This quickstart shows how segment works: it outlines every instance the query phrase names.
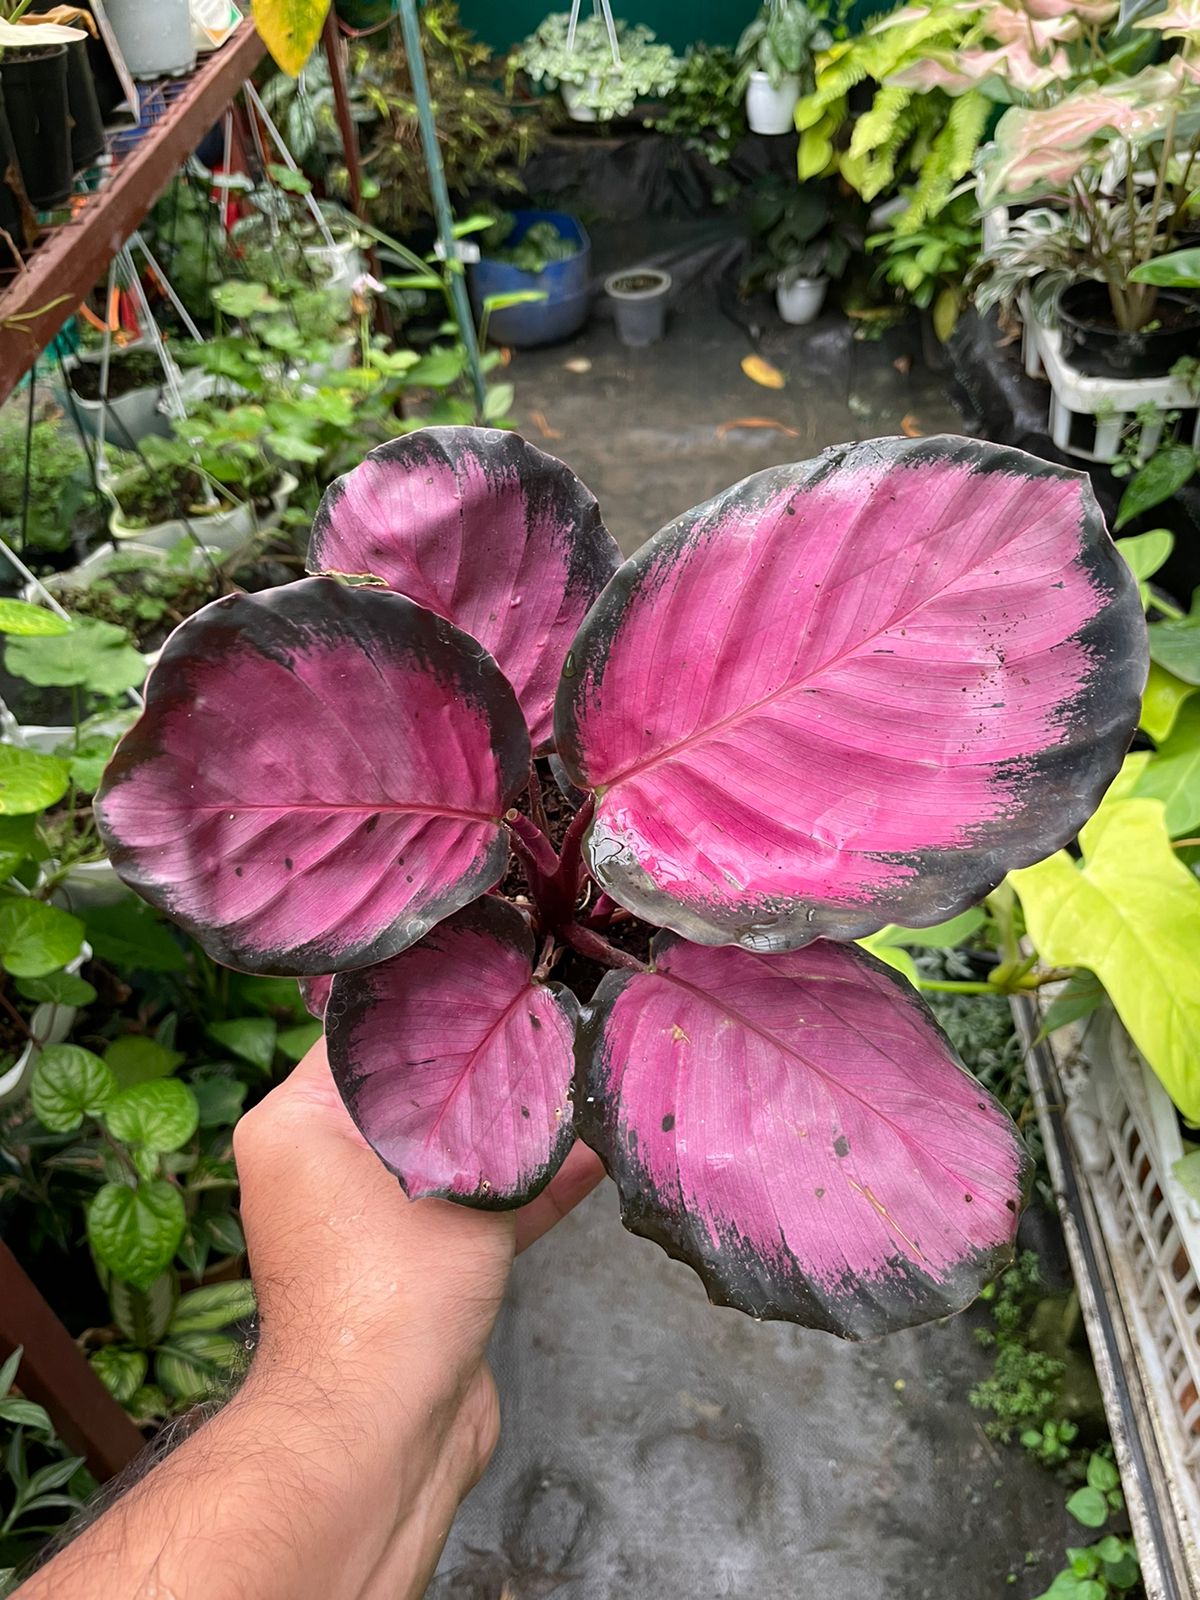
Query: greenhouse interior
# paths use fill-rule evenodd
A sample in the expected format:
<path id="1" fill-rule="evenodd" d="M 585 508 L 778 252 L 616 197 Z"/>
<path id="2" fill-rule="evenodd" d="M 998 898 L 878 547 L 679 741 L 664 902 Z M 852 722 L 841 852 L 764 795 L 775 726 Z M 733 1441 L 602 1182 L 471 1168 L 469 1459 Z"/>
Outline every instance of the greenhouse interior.
<path id="1" fill-rule="evenodd" d="M 1200 3 L 1196 0 L 577 0 L 549 13 L 531 0 L 0 0 L 0 1593 L 28 1600 L 792 1600 L 1200 1600 Z"/>

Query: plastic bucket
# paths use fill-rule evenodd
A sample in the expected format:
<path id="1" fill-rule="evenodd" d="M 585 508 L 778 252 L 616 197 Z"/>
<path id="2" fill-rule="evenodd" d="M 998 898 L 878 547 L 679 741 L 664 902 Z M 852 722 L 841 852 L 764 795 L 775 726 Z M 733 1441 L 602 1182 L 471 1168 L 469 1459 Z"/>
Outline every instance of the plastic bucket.
<path id="1" fill-rule="evenodd" d="M 25 190 L 32 205 L 39 211 L 51 211 L 67 204 L 74 182 L 68 108 L 66 46 L 61 44 L 30 49 L 8 49 L 0 63 L 8 122 L 16 149 Z"/>
<path id="2" fill-rule="evenodd" d="M 505 262 L 484 258 L 468 267 L 469 288 L 476 317 L 482 314 L 485 300 L 492 296 L 534 290 L 544 293 L 546 300 L 508 307 L 493 314 L 489 320 L 489 338 L 496 343 L 523 349 L 567 339 L 587 321 L 591 301 L 591 246 L 589 236 L 577 218 L 563 212 L 532 210 L 515 210 L 515 225 L 506 243 L 517 244 L 533 224 L 549 221 L 555 226 L 561 238 L 574 240 L 581 246 L 575 255 L 563 261 L 549 263 L 541 273 L 530 273 Z"/>

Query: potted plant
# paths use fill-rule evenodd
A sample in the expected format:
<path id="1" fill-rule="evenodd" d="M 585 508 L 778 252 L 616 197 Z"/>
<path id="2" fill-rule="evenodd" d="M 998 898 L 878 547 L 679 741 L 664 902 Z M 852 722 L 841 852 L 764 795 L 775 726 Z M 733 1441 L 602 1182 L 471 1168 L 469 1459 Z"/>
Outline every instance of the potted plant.
<path id="1" fill-rule="evenodd" d="M 983 157 L 981 198 L 985 205 L 1018 203 L 1054 195 L 1069 214 L 1071 235 L 1078 243 L 1076 280 L 1060 290 L 1055 308 L 1063 358 L 1078 373 L 1117 380 L 1163 377 L 1180 357 L 1200 352 L 1200 303 L 1193 294 L 1162 288 L 1133 276 L 1139 267 L 1170 250 L 1187 221 L 1193 191 L 1187 176 L 1194 158 L 1177 128 L 1190 125 L 1200 109 L 1200 91 L 1178 55 L 1162 66 L 1150 66 L 1133 75 L 1114 77 L 1100 89 L 1085 84 L 1046 108 L 1013 106 L 999 119 L 994 142 Z M 1138 27 L 1170 27 L 1172 12 L 1139 20 Z M 1122 193 L 1112 194 L 1114 166 Z"/>
<path id="2" fill-rule="evenodd" d="M 840 277 L 863 236 L 845 212 L 845 203 L 832 186 L 812 183 L 799 186 L 789 180 L 771 180 L 760 184 L 751 204 L 750 225 L 756 248 L 742 282 L 745 292 L 761 286 L 773 288 L 779 313 L 784 321 L 798 326 L 812 321 L 821 311 L 830 280 Z"/>
<path id="3" fill-rule="evenodd" d="M 105 377 L 103 352 L 98 348 L 84 348 L 63 360 L 63 372 L 72 397 L 61 402 L 89 437 L 97 438 L 102 411 L 106 442 L 122 449 L 132 449 L 151 434 L 166 437 L 170 432 L 170 419 L 164 407 L 166 385 L 163 364 L 156 350 L 146 341 L 138 340 L 109 349 L 106 395 L 101 392 Z M 177 367 L 173 367 L 176 383 L 183 382 Z"/>
<path id="4" fill-rule="evenodd" d="M 25 544 L 25 559 L 41 566 L 69 559 L 73 544 L 79 549 L 103 524 L 101 501 L 94 487 L 90 463 L 73 430 L 66 426 L 61 412 L 50 401 L 37 403 L 31 431 L 25 394 L 0 409 L 0 534 L 12 545 Z"/>
<path id="5" fill-rule="evenodd" d="M 1038 860 L 1072 839 L 1119 765 L 1136 721 L 1145 665 L 1145 627 L 1135 578 L 1112 547 L 1085 478 L 1019 453 L 965 438 L 872 440 L 757 474 L 667 526 L 624 566 L 591 494 L 568 469 L 508 431 L 425 430 L 387 444 L 330 489 L 314 523 L 308 566 L 318 574 L 373 574 L 382 587 L 325 576 L 215 602 L 175 631 L 149 681 L 145 713 L 118 748 L 96 802 L 113 863 L 132 888 L 182 921 L 216 958 L 243 970 L 305 974 L 348 1112 L 408 1193 L 493 1209 L 518 1205 L 545 1188 L 579 1136 L 600 1153 L 617 1183 L 626 1222 L 696 1268 L 715 1302 L 859 1339 L 947 1315 L 968 1304 L 1011 1257 L 1030 1163 L 1010 1118 L 958 1063 L 913 990 L 853 942 L 891 919 L 925 927 L 975 902 L 1006 868 Z M 542 776 L 553 751 L 578 801 L 547 805 Z M 936 689 L 937 726 L 916 713 Z"/>
<path id="6" fill-rule="evenodd" d="M 667 96 L 675 82 L 680 64 L 668 46 L 657 43 L 655 34 L 649 27 L 616 21 L 612 36 L 600 15 L 579 20 L 572 40 L 568 13 L 550 14 L 510 57 L 511 70 L 522 69 L 534 83 L 560 90 L 569 118 L 578 122 L 603 122 L 630 117 L 639 102 Z"/>
<path id="7" fill-rule="evenodd" d="M 74 181 L 68 91 L 68 46 L 87 40 L 82 29 L 25 17 L 30 0 L 0 0 L 0 74 L 6 118 L 20 169 L 25 194 L 35 209 L 48 212 L 67 204 Z"/>
<path id="8" fill-rule="evenodd" d="M 576 218 L 563 212 L 521 209 L 503 214 L 479 236 L 480 258 L 468 266 L 468 283 L 476 318 L 483 319 L 488 301 L 511 296 L 525 297 L 487 315 L 487 330 L 495 342 L 523 349 L 567 338 L 586 322 L 591 302 L 591 244 L 586 231 Z"/>
<path id="9" fill-rule="evenodd" d="M 742 34 L 736 51 L 739 70 L 737 93 L 745 96 L 746 117 L 752 132 L 774 136 L 794 131 L 794 110 L 801 95 L 812 93 L 814 85 L 814 57 L 832 44 L 832 37 L 822 17 L 805 5 L 803 0 L 766 0 L 759 13 Z"/>
<path id="10" fill-rule="evenodd" d="M 711 47 L 702 43 L 690 46 L 683 59 L 676 80 L 668 93 L 665 111 L 652 120 L 651 125 L 661 133 L 681 138 L 686 148 L 703 155 L 711 166 L 719 167 L 727 164 L 747 130 L 739 83 L 737 59 L 733 51 L 725 47 Z"/>
<path id="11" fill-rule="evenodd" d="M 965 192 L 914 232 L 904 228 L 901 220 L 866 238 L 866 250 L 882 253 L 875 279 L 891 288 L 899 300 L 911 302 L 922 314 L 922 331 L 932 330 L 933 342 L 926 341 L 927 364 L 933 365 L 938 352 L 937 347 L 950 337 L 966 299 L 965 280 L 979 253 L 980 233 L 973 196 Z"/>

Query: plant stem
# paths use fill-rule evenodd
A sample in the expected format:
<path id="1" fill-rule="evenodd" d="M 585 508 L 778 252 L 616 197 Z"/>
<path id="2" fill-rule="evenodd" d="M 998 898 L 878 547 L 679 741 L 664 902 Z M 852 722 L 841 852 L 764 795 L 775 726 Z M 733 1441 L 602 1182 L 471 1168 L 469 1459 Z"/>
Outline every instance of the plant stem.
<path id="1" fill-rule="evenodd" d="M 642 972 L 649 971 L 646 965 L 629 953 L 615 947 L 597 933 L 576 923 L 570 923 L 559 930 L 559 936 L 580 954 L 604 966 Z"/>
<path id="2" fill-rule="evenodd" d="M 505 818 L 515 845 L 519 839 L 524 849 L 521 853 L 536 863 L 539 873 L 545 877 L 552 877 L 558 868 L 558 858 L 548 837 L 532 820 L 514 809 L 506 814 Z"/>
<path id="3" fill-rule="evenodd" d="M 29 1025 L 5 994 L 0 989 L 0 1005 L 27 1038 L 33 1039 L 34 1035 Z"/>
<path id="4" fill-rule="evenodd" d="M 550 831 L 544 803 L 544 798 L 540 779 L 535 761 L 531 758 L 528 791 L 531 816 L 536 826 L 548 836 Z"/>
<path id="5" fill-rule="evenodd" d="M 583 839 L 594 814 L 594 797 L 589 795 L 572 820 L 564 838 L 555 879 L 569 905 L 572 918 L 579 893 L 582 876 L 582 851 Z"/>
<path id="6" fill-rule="evenodd" d="M 1200 836 L 1176 840 L 1172 842 L 1172 848 L 1176 850 L 1189 847 L 1200 846 Z"/>

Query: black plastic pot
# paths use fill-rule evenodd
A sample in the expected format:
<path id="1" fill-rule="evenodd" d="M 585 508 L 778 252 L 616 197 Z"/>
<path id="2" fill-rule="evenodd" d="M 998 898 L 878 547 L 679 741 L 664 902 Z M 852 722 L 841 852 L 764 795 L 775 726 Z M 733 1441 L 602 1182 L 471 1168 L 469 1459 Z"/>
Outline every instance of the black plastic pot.
<path id="1" fill-rule="evenodd" d="M 19 183 L 19 167 L 17 155 L 7 118 L 3 95 L 3 81 L 0 77 L 0 225 L 9 235 L 19 250 L 25 242 L 20 196 L 9 183 L 8 174 L 13 173 Z M 11 259 L 11 254 L 6 247 L 0 253 L 0 270 L 8 270 L 17 264 Z"/>
<path id="2" fill-rule="evenodd" d="M 78 40 L 67 45 L 67 87 L 71 132 L 70 136 L 72 165 L 76 173 L 94 165 L 106 152 L 105 133 L 86 41 Z"/>
<path id="3" fill-rule="evenodd" d="M 1159 290 L 1151 327 L 1129 332 L 1115 326 L 1107 287 L 1097 282 L 1083 282 L 1070 285 L 1059 294 L 1057 316 L 1061 333 L 1063 359 L 1083 374 L 1116 379 L 1140 379 L 1166 376 L 1181 357 L 1200 355 L 1200 299 L 1176 291 Z"/>
<path id="4" fill-rule="evenodd" d="M 74 172 L 72 159 L 67 84 L 67 50 L 64 44 L 28 49 L 8 49 L 0 60 L 0 72 L 9 123 L 26 192 L 32 205 L 43 212 L 65 205 L 72 191 Z"/>

